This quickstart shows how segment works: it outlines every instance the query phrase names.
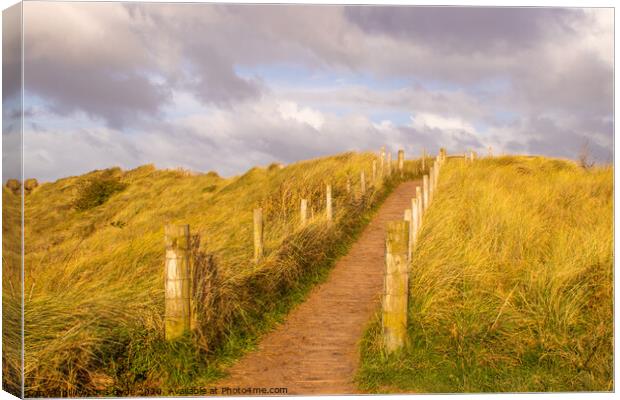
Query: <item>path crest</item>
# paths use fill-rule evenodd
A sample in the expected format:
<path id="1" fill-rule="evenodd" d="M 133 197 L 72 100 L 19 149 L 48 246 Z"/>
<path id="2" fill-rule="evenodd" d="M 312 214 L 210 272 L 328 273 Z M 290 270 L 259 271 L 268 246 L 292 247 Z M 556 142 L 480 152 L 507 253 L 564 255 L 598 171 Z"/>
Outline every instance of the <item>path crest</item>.
<path id="1" fill-rule="evenodd" d="M 261 339 L 257 349 L 247 354 L 229 369 L 230 376 L 217 383 L 218 387 L 288 388 L 287 394 L 357 394 L 357 387 L 353 381 L 359 362 L 358 344 L 369 321 L 380 306 L 380 298 L 383 288 L 385 227 L 388 221 L 402 219 L 405 209 L 410 207 L 411 200 L 420 181 L 409 181 L 401 184 L 389 195 L 348 253 L 337 262 L 325 282 L 313 288 L 305 301 L 291 311 L 284 322 Z"/>

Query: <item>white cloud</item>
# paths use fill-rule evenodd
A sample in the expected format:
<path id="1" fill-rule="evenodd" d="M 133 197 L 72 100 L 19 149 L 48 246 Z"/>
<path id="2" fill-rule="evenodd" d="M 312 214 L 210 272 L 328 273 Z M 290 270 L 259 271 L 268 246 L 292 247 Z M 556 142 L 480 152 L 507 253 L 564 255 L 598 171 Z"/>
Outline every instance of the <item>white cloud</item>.
<path id="1" fill-rule="evenodd" d="M 463 131 L 472 134 L 477 134 L 476 130 L 472 124 L 458 117 L 448 117 L 436 114 L 428 113 L 419 113 L 412 117 L 411 118 L 411 125 L 413 128 L 422 130 L 427 129 L 436 129 L 444 131 Z"/>
<path id="2" fill-rule="evenodd" d="M 397 128 L 392 121 L 388 120 L 382 120 L 378 123 L 373 123 L 373 127 L 379 131 L 382 132 L 388 132 L 393 131 Z"/>
<path id="3" fill-rule="evenodd" d="M 614 17 L 613 12 L 609 9 L 593 8 L 584 10 L 584 11 L 591 19 L 581 23 L 575 28 L 583 33 L 581 43 L 584 49 L 593 49 L 599 58 L 608 64 L 613 66 L 613 61 L 614 53 L 613 49 L 614 45 Z"/>
<path id="4" fill-rule="evenodd" d="M 318 111 L 305 106 L 300 108 L 297 103 L 290 101 L 283 101 L 278 103 L 278 111 L 284 119 L 291 119 L 303 123 L 305 123 L 311 126 L 315 129 L 320 130 L 325 121 L 323 115 Z"/>

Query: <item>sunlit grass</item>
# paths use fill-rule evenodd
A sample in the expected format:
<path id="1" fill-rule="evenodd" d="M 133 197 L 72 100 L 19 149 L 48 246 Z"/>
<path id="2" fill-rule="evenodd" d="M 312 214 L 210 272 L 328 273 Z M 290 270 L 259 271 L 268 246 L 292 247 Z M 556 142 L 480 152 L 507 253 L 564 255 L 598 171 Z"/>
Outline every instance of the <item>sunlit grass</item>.
<path id="1" fill-rule="evenodd" d="M 363 364 L 357 380 L 363 389 L 375 392 L 492 392 L 519 391 L 611 391 L 613 386 L 613 171 L 609 166 L 585 170 L 568 161 L 518 157 L 479 160 L 472 164 L 456 159 L 448 161 L 443 167 L 434 201 L 424 218 L 422 230 L 410 269 L 409 346 L 401 353 L 387 357 L 381 352 L 378 319 L 371 325 L 362 345 Z"/>
<path id="2" fill-rule="evenodd" d="M 21 235 L 20 237 L 21 227 L 20 197 L 4 186 L 2 193 L 3 198 L 2 223 L 2 271 L 3 275 L 2 288 L 2 326 L 3 340 L 2 344 L 3 390 L 7 391 L 16 396 L 21 396 L 21 310 Z"/>

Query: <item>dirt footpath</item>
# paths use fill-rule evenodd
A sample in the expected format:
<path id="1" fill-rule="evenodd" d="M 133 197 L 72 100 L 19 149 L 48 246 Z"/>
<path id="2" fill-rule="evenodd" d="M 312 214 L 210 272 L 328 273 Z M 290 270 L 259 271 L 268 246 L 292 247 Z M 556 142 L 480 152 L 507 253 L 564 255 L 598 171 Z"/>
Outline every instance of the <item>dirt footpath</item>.
<path id="1" fill-rule="evenodd" d="M 359 361 L 358 345 L 367 324 L 380 306 L 380 297 L 383 287 L 385 226 L 388 221 L 402 219 L 405 209 L 409 207 L 411 198 L 415 196 L 415 189 L 421 182 L 404 182 L 388 197 L 347 255 L 338 261 L 325 283 L 313 288 L 306 301 L 291 311 L 285 322 L 262 338 L 257 350 L 247 354 L 229 369 L 230 376 L 214 385 L 218 387 L 239 387 L 288 388 L 287 394 L 347 394 L 358 393 L 353 380 Z"/>

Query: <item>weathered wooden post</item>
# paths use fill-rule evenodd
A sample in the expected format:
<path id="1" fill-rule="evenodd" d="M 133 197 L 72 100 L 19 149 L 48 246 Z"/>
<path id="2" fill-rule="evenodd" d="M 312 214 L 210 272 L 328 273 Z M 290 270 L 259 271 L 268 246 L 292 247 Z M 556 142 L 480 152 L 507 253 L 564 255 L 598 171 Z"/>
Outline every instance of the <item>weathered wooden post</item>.
<path id="1" fill-rule="evenodd" d="M 308 204 L 307 199 L 301 199 L 300 206 L 300 222 L 301 226 L 305 226 L 307 223 L 307 208 Z"/>
<path id="2" fill-rule="evenodd" d="M 417 236 L 420 225 L 419 216 L 419 212 L 417 203 L 417 199 L 413 198 L 411 200 L 412 219 L 410 232 L 411 232 L 412 254 L 414 248 L 417 241 Z"/>
<path id="3" fill-rule="evenodd" d="M 177 225 L 167 224 L 164 229 L 166 250 L 165 255 L 165 336 L 166 340 L 173 340 L 180 337 L 190 329 L 191 310 L 190 299 L 190 291 L 192 286 L 190 274 L 190 248 L 189 225 Z"/>
<path id="4" fill-rule="evenodd" d="M 373 185 L 376 184 L 377 172 L 377 164 L 376 160 L 373 160 L 372 165 L 372 183 Z"/>
<path id="5" fill-rule="evenodd" d="M 330 184 L 329 183 L 326 187 L 326 214 L 328 221 L 332 222 L 333 218 L 332 199 L 332 188 Z"/>
<path id="6" fill-rule="evenodd" d="M 432 202 L 434 191 L 434 179 L 436 166 L 434 165 L 433 165 L 430 170 L 429 175 L 429 192 L 428 196 L 429 200 L 429 206 L 431 201 Z"/>
<path id="7" fill-rule="evenodd" d="M 429 176 L 424 174 L 423 179 L 423 209 L 425 212 L 428 208 L 429 204 Z"/>
<path id="8" fill-rule="evenodd" d="M 424 148 L 423 147 L 422 164 L 422 173 L 425 170 L 426 166 L 426 149 Z"/>
<path id="9" fill-rule="evenodd" d="M 257 264 L 261 260 L 264 254 L 263 229 L 263 219 L 262 208 L 256 208 L 253 213 L 254 231 L 254 260 Z"/>
<path id="10" fill-rule="evenodd" d="M 388 223 L 387 228 L 385 260 L 386 271 L 384 281 L 384 291 L 382 305 L 382 322 L 383 342 L 386 350 L 390 353 L 402 348 L 406 344 L 407 322 L 408 280 L 407 245 L 408 241 L 408 223 L 404 221 L 393 221 Z"/>
<path id="11" fill-rule="evenodd" d="M 473 162 L 475 159 L 475 155 L 474 151 L 470 151 L 470 162 Z"/>
<path id="12" fill-rule="evenodd" d="M 422 228 L 422 218 L 424 215 L 424 202 L 422 199 L 423 197 L 422 192 L 422 188 L 418 186 L 418 187 L 415 188 L 415 193 L 416 203 L 418 207 L 418 228 Z"/>
<path id="13" fill-rule="evenodd" d="M 404 219 L 408 224 L 408 231 L 407 260 L 411 260 L 413 246 L 412 239 L 413 226 L 412 219 L 412 210 L 407 208 L 404 212 Z"/>
<path id="14" fill-rule="evenodd" d="M 364 194 L 365 196 L 366 190 L 366 185 L 365 176 L 365 172 L 362 170 L 360 173 L 360 189 L 362 197 Z"/>
<path id="15" fill-rule="evenodd" d="M 404 151 L 403 149 L 399 149 L 398 152 L 398 167 L 401 177 L 403 176 L 404 170 Z"/>
<path id="16" fill-rule="evenodd" d="M 380 171 L 381 177 L 384 177 L 385 173 L 385 146 L 382 146 L 381 150 L 380 161 Z"/>
<path id="17" fill-rule="evenodd" d="M 391 176 L 392 172 L 392 155 L 390 151 L 388 154 L 387 152 L 387 175 L 390 176 Z"/>

